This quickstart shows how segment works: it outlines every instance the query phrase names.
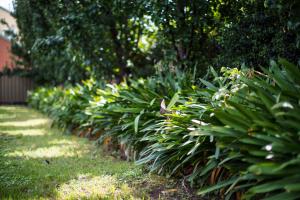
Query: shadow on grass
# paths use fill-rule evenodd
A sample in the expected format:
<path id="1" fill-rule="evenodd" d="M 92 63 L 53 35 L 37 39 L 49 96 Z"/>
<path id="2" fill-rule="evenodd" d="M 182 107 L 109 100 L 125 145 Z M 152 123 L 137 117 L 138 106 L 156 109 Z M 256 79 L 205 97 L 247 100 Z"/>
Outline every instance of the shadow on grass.
<path id="1" fill-rule="evenodd" d="M 5 111 L 7 115 L 13 114 L 16 115 L 14 121 L 10 121 L 6 118 L 6 125 L 2 126 L 0 121 L 0 199 L 37 199 L 41 198 L 60 199 L 111 199 L 118 198 L 127 199 L 134 195 L 143 195 L 143 192 L 137 194 L 125 183 L 141 176 L 141 169 L 128 162 L 117 160 L 109 156 L 105 156 L 101 150 L 93 145 L 85 139 L 63 135 L 56 129 L 49 129 L 49 123 L 22 126 L 25 120 L 22 121 L 23 108 L 12 109 L 14 108 L 5 109 L 1 108 L 0 115 Z"/>
<path id="2" fill-rule="evenodd" d="M 0 124 L 4 122 L 15 122 L 13 121 L 19 122 L 26 121 L 32 119 L 40 118 L 44 118 L 46 117 L 42 114 L 38 112 L 37 112 L 33 109 L 28 108 L 23 106 L 0 106 Z"/>
<path id="3" fill-rule="evenodd" d="M 141 169 L 132 163 L 121 161 L 106 155 L 98 148 L 86 139 L 68 135 L 63 135 L 58 129 L 50 128 L 50 121 L 42 115 L 33 110 L 22 107 L 0 107 L 0 150 L 0 199 L 91 199 L 199 199 L 197 198 L 190 198 L 190 195 L 178 190 L 177 185 L 170 182 L 163 178 L 143 173 Z"/>
<path id="4" fill-rule="evenodd" d="M 10 197 L 14 199 L 32 199 L 41 197 L 50 198 L 66 199 L 90 197 L 95 196 L 100 199 L 116 195 L 120 189 L 119 194 L 124 197 L 132 195 L 132 191 L 126 184 L 122 184 L 122 179 L 129 180 L 140 175 L 141 170 L 131 164 L 124 161 L 115 160 L 114 158 L 106 156 L 99 150 L 92 151 L 89 145 L 79 144 L 75 142 L 68 142 L 63 139 L 60 143 L 58 138 L 50 140 L 41 136 L 32 136 L 10 135 L 0 133 L 1 146 L 0 161 L 1 164 L 0 173 L 1 180 L 0 185 L 0 197 L 3 199 Z M 34 141 L 40 140 L 41 142 L 30 144 L 29 140 Z"/>

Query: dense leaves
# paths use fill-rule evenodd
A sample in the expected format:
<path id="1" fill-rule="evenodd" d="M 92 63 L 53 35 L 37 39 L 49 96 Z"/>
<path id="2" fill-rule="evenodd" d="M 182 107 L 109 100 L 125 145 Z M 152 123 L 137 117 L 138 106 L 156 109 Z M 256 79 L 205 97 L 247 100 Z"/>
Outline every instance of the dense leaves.
<path id="1" fill-rule="evenodd" d="M 264 0 L 266 1 L 234 1 L 236 2 L 229 1 L 219 7 L 220 11 L 225 19 L 225 23 L 220 32 L 219 43 L 221 48 L 225 50 L 218 56 L 216 64 L 227 66 L 238 66 L 242 63 L 260 70 L 259 67 L 268 65 L 270 59 L 278 59 L 278 57 L 285 57 L 294 62 L 298 62 L 300 52 L 299 49 L 299 36 L 297 36 L 299 29 L 299 10 L 300 6 L 299 1 Z"/>
<path id="2" fill-rule="evenodd" d="M 268 197 L 271 199 L 299 199 L 299 179 L 298 175 L 300 164 L 299 132 L 300 128 L 299 123 L 299 88 L 300 90 L 299 80 L 300 70 L 294 65 L 282 59 L 278 62 L 284 67 L 280 68 L 277 64 L 273 63 L 270 70 L 264 70 L 268 78 L 259 75 L 249 78 L 242 78 L 243 88 L 234 95 L 234 98 L 229 98 L 225 105 L 215 111 L 216 117 L 222 122 L 222 126 L 214 126 L 200 127 L 199 132 L 217 137 L 217 144 L 223 151 L 224 160 L 229 157 L 232 158 L 221 164 L 226 168 L 229 168 L 234 175 L 236 175 L 234 186 L 229 189 L 227 193 L 240 187 L 249 188 L 244 196 L 246 199 Z"/>
<path id="3" fill-rule="evenodd" d="M 298 67 L 282 59 L 278 63 L 272 62 L 282 56 L 299 65 L 299 1 L 293 0 L 238 1 L 222 0 L 209 1 L 203 0 L 194 1 L 190 0 L 157 1 L 99 0 L 72 1 L 64 0 L 49 1 L 15 0 L 16 14 L 21 36 L 15 41 L 13 48 L 16 54 L 23 58 L 23 63 L 35 76 L 40 82 L 60 85 L 55 87 L 42 87 L 30 93 L 29 104 L 52 117 L 54 124 L 69 132 L 87 136 L 120 152 L 124 158 L 135 160 L 136 164 L 146 165 L 150 171 L 169 176 L 179 177 L 200 189 L 198 195 L 217 195 L 226 199 L 300 199 L 299 155 L 300 72 Z M 262 68 L 270 63 L 270 68 Z"/>
<path id="4" fill-rule="evenodd" d="M 238 198 L 241 194 L 246 199 L 299 199 L 299 130 L 299 104 L 300 72 L 299 68 L 283 59 L 277 64 L 273 61 L 269 69 L 262 69 L 263 73 L 253 70 L 221 69 L 222 77 L 212 68 L 209 76 L 214 77 L 211 82 L 201 79 L 197 82 L 192 77 L 179 72 L 172 74 L 128 82 L 117 85 L 108 84 L 102 87 L 90 81 L 72 88 L 58 88 L 50 89 L 42 88 L 31 94 L 29 101 L 31 105 L 49 114 L 55 119 L 54 123 L 69 127 L 72 132 L 77 129 L 89 129 L 91 135 L 101 133 L 98 140 L 101 144 L 107 137 L 115 144 L 120 144 L 125 150 L 126 157 L 136 160 L 136 164 L 144 164 L 153 172 L 180 177 L 190 181 L 196 187 L 200 188 L 199 194 L 215 193 L 228 199 Z"/>
<path id="5" fill-rule="evenodd" d="M 293 0 L 238 1 L 222 0 L 207 1 L 205 0 L 189 1 L 176 0 L 172 1 L 142 0 L 135 1 L 121 0 L 106 1 L 102 0 L 82 0 L 78 1 L 60 0 L 53 1 L 15 0 L 15 13 L 20 31 L 20 36 L 15 41 L 13 50 L 18 56 L 23 58 L 23 65 L 30 69 L 38 81 L 57 85 L 66 82 L 75 83 L 93 76 L 99 78 L 113 79 L 119 82 L 124 78 L 132 76 L 137 77 L 153 75 L 155 69 L 170 71 L 175 67 L 192 70 L 197 67 L 196 72 L 202 75 L 206 73 L 208 66 L 225 67 L 239 67 L 244 63 L 249 67 L 259 69 L 269 63 L 269 59 L 277 59 L 279 55 L 297 63 L 299 58 L 299 1 Z"/>

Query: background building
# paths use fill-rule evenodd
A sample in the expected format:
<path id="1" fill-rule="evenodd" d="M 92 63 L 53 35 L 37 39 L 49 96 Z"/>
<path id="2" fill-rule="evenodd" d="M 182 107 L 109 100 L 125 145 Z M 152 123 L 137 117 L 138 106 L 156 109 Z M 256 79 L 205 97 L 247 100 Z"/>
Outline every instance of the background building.
<path id="1" fill-rule="evenodd" d="M 13 56 L 11 52 L 11 47 L 10 38 L 6 33 L 6 31 L 12 31 L 15 33 L 19 32 L 18 31 L 17 24 L 15 18 L 11 15 L 10 11 L 9 11 L 4 8 L 0 7 L 0 55 L 0 73 L 6 67 L 7 67 L 11 69 L 15 66 Z M 1 23 L 4 22 L 6 23 Z"/>

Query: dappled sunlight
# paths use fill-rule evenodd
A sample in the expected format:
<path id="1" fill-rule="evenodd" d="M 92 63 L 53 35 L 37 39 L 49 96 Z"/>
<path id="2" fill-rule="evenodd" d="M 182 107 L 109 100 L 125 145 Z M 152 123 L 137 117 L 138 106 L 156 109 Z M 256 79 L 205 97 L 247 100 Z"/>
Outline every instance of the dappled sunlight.
<path id="1" fill-rule="evenodd" d="M 11 119 L 15 119 L 16 117 L 16 115 L 14 114 L 0 114 L 0 119 L 10 120 Z"/>
<path id="2" fill-rule="evenodd" d="M 7 116 L 14 115 L 14 121 L 10 121 L 5 119 L 0 122 L 0 198 L 9 196 L 16 197 L 21 197 L 15 199 L 39 199 L 41 198 L 50 199 L 130 199 L 137 194 L 125 183 L 134 177 L 140 176 L 141 172 L 139 168 L 130 163 L 118 160 L 110 156 L 105 155 L 102 150 L 93 145 L 88 140 L 74 136 L 63 135 L 59 129 L 50 128 L 49 120 L 42 115 L 40 115 L 33 110 L 27 109 L 29 119 L 24 118 L 24 108 L 16 107 L 16 109 L 8 108 L 14 113 L 8 113 Z M 6 114 L 0 109 L 1 115 Z M 33 119 L 31 113 L 36 116 Z"/>
<path id="3" fill-rule="evenodd" d="M 76 142 L 69 139 L 55 139 L 47 143 L 49 144 L 58 145 L 56 144 L 71 145 L 76 145 Z"/>
<path id="4" fill-rule="evenodd" d="M 79 149 L 74 149 L 74 146 L 72 145 L 52 145 L 54 146 L 39 148 L 37 148 L 33 150 L 29 148 L 30 149 L 18 150 L 6 154 L 3 156 L 13 157 L 17 157 L 17 156 L 21 157 L 32 158 L 48 158 L 67 157 L 74 157 L 74 156 L 78 157 L 82 155 L 83 151 Z"/>
<path id="5" fill-rule="evenodd" d="M 118 190 L 117 181 L 115 177 L 107 175 L 93 177 L 87 174 L 81 174 L 75 179 L 73 179 L 61 185 L 57 190 L 57 195 L 59 199 L 67 199 L 74 198 L 78 199 L 85 198 L 105 198 L 105 197 L 118 195 Z M 131 190 L 127 185 L 127 187 L 123 185 L 122 187 L 121 185 L 122 191 L 122 196 L 127 195 L 125 196 L 130 195 L 131 191 Z"/>
<path id="6" fill-rule="evenodd" d="M 214 1 L 204 0 L 142 0 L 138 1 L 114 0 L 0 0 L 0 2 L 13 1 L 12 11 L 0 8 L 0 14 L 5 13 L 4 19 L 0 21 L 0 50 L 4 43 L 8 54 L 3 57 L 7 62 L 0 63 L 0 199 L 48 200 L 65 199 L 71 200 L 150 199 L 158 200 L 177 199 L 296 200 L 300 198 L 300 0 L 218 0 Z"/>
<path id="7" fill-rule="evenodd" d="M 27 107 L 19 106 L 7 106 L 5 107 L 1 107 L 0 110 L 1 115 L 4 115 L 2 116 L 6 117 L 8 113 L 11 116 L 15 116 L 16 118 L 16 113 L 21 114 L 17 117 L 21 118 L 24 117 L 28 117 L 33 118 L 38 116 L 42 116 L 41 114 L 31 109 L 25 108 Z M 1 120 L 1 117 L 0 118 Z"/>
<path id="8" fill-rule="evenodd" d="M 41 136 L 46 134 L 46 133 L 45 129 L 41 129 L 43 128 L 39 129 L 33 129 L 25 130 L 27 129 L 23 130 L 5 130 L 5 134 L 6 133 L 10 135 L 15 135 L 30 136 Z"/>
<path id="9" fill-rule="evenodd" d="M 1 107 L 1 110 L 4 111 L 11 111 L 9 112 L 14 111 L 16 111 L 21 112 L 19 111 L 24 111 L 24 109 L 21 110 L 21 107 L 15 106 L 4 106 L 6 107 Z"/>
<path id="10" fill-rule="evenodd" d="M 45 118 L 39 118 L 37 119 L 31 119 L 24 121 L 14 121 L 10 122 L 10 121 L 5 122 L 1 122 L 0 125 L 0 127 L 11 126 L 17 127 L 34 126 L 39 126 L 47 124 L 51 121 Z"/>

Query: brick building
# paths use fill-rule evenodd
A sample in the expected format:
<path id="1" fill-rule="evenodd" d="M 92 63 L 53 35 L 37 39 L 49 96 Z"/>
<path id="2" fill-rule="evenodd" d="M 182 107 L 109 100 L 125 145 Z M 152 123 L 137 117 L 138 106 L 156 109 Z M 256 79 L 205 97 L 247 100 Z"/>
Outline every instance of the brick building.
<path id="1" fill-rule="evenodd" d="M 10 68 L 10 69 L 14 67 L 15 65 L 13 56 L 10 50 L 11 48 L 10 38 L 5 33 L 5 31 L 10 30 L 14 31 L 16 34 L 18 31 L 18 30 L 15 18 L 13 17 L 9 11 L 1 7 L 0 8 L 0 20 L 3 20 L 7 23 L 5 24 L 0 23 L 0 72 L 6 67 Z"/>

